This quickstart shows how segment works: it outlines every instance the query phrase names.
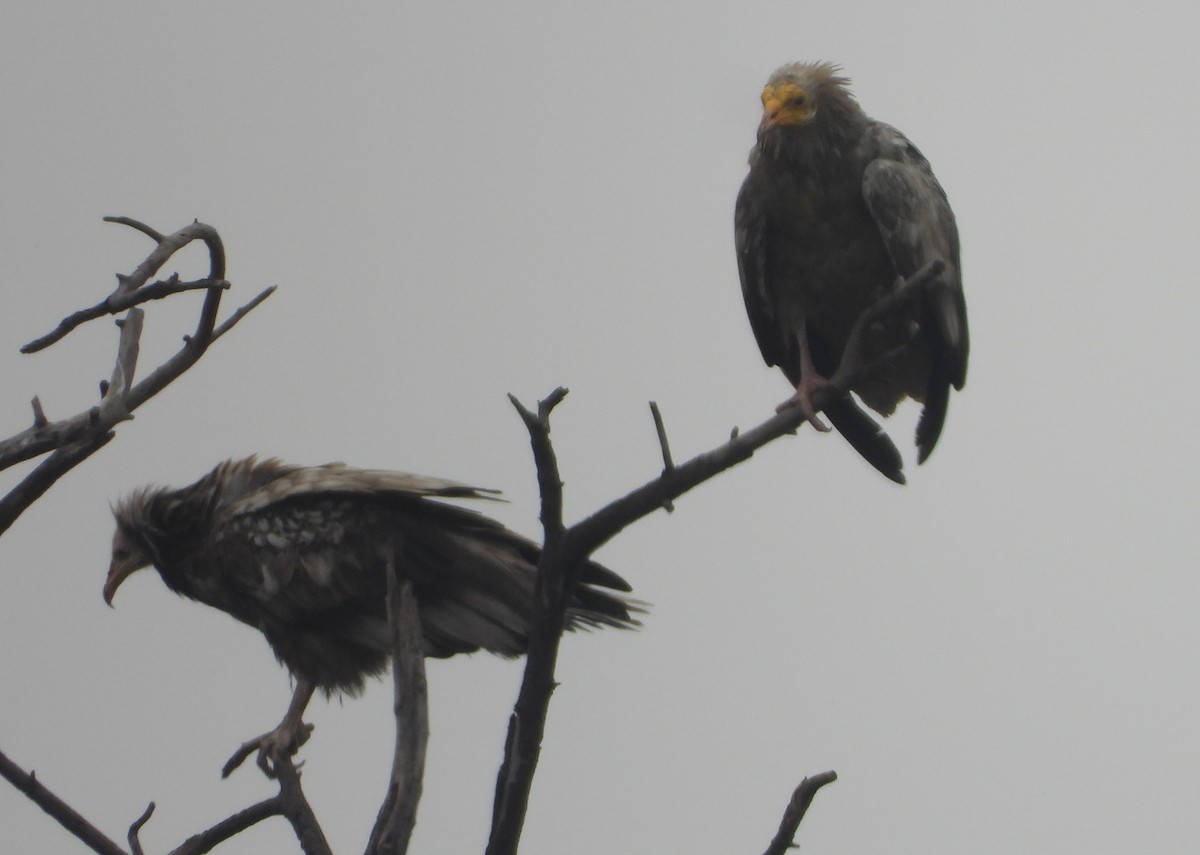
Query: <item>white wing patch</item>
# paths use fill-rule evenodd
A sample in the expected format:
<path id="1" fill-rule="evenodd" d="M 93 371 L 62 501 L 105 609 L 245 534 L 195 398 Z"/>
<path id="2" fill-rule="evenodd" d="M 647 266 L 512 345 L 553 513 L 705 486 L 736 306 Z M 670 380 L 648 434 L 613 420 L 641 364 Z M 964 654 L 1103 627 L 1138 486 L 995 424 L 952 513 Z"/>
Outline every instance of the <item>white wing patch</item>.
<path id="1" fill-rule="evenodd" d="M 279 581 L 276 579 L 269 566 L 266 562 L 260 562 L 261 580 L 261 593 L 266 598 L 272 597 L 279 591 L 280 587 Z"/>
<path id="2" fill-rule="evenodd" d="M 299 563 L 312 581 L 320 586 L 328 586 L 331 582 L 335 571 L 336 563 L 331 552 L 327 551 L 301 554 L 298 558 Z"/>

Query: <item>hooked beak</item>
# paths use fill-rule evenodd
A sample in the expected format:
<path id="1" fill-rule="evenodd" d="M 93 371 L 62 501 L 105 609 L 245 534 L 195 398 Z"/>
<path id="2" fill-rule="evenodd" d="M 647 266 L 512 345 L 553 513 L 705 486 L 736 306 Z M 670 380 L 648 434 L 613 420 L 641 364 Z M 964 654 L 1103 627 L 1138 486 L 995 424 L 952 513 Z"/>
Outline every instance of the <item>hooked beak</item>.
<path id="1" fill-rule="evenodd" d="M 783 100 L 773 97 L 764 98 L 763 105 L 763 114 L 761 122 L 763 127 L 765 127 L 776 123 L 779 114 L 783 107 Z"/>
<path id="2" fill-rule="evenodd" d="M 112 607 L 112 601 L 118 588 L 125 579 L 140 567 L 133 561 L 121 562 L 115 559 L 111 563 L 103 589 L 103 596 L 106 604 Z"/>

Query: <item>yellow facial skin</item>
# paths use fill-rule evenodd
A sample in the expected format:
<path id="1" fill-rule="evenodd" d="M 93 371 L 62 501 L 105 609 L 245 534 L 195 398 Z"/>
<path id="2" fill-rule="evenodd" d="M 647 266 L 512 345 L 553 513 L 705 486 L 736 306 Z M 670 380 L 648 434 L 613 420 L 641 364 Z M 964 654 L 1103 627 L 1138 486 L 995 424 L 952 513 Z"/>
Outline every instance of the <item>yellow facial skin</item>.
<path id="1" fill-rule="evenodd" d="M 762 95 L 764 126 L 788 125 L 802 125 L 812 120 L 816 113 L 816 100 L 807 89 L 795 83 L 783 82 L 767 85 L 764 89 Z"/>

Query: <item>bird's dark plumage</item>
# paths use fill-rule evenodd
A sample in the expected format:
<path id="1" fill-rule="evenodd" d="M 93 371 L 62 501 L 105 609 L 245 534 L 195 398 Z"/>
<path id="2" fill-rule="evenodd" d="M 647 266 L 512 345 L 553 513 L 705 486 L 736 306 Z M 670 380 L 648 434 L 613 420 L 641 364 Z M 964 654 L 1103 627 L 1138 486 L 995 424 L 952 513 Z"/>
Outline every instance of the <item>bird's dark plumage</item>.
<path id="1" fill-rule="evenodd" d="M 298 689 L 358 692 L 367 676 L 379 674 L 388 666 L 391 650 L 386 611 L 387 567 L 391 561 L 399 580 L 411 580 L 428 656 L 441 657 L 483 649 L 508 657 L 523 654 L 533 602 L 538 546 L 477 512 L 434 500 L 438 498 L 486 498 L 489 492 L 444 480 L 393 472 L 355 469 L 339 464 L 305 468 L 250 458 L 222 463 L 196 483 L 180 490 L 147 488 L 134 493 L 117 504 L 113 556 L 103 595 L 109 603 L 124 578 L 141 567 L 153 565 L 171 590 L 221 610 L 263 632 L 278 658 L 297 677 Z M 598 564 L 588 563 L 567 614 L 567 628 L 635 625 L 629 601 L 605 590 L 629 591 L 626 581 Z"/>
<path id="2" fill-rule="evenodd" d="M 751 325 L 766 363 L 780 366 L 798 391 L 790 403 L 811 407 L 807 397 L 837 369 L 851 329 L 863 312 L 932 260 L 940 260 L 945 268 L 921 302 L 887 317 L 871 331 L 867 356 L 874 359 L 909 341 L 899 357 L 852 389 L 867 406 L 886 417 L 905 396 L 925 403 L 916 437 L 921 462 L 932 452 L 944 424 L 950 387 L 963 388 L 969 347 L 956 224 L 946 196 L 921 153 L 895 128 L 867 117 L 849 92 L 847 82 L 830 63 L 785 65 L 772 76 L 763 93 L 764 115 L 735 210 L 735 239 L 743 294 Z M 901 457 L 889 438 L 849 394 L 825 406 L 825 415 L 866 459 L 891 479 L 903 482 Z"/>

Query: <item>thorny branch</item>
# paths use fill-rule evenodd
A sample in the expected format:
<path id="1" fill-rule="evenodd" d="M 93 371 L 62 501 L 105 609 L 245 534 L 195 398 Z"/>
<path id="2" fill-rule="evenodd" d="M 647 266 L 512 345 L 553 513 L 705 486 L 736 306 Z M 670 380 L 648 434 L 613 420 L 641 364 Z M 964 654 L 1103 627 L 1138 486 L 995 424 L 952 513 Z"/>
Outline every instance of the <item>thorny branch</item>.
<path id="1" fill-rule="evenodd" d="M 756 450 L 782 435 L 795 433 L 806 420 L 799 408 L 787 409 L 746 432 L 733 431 L 728 441 L 677 466 L 671 462 L 664 430 L 659 432 L 665 466 L 660 476 L 607 505 L 573 526 L 565 527 L 562 521 L 562 484 L 550 436 L 549 412 L 566 396 L 566 390 L 559 388 L 541 402 L 536 416 L 510 395 L 529 433 L 542 497 L 542 519 L 546 540 L 538 570 L 538 585 L 522 687 L 510 721 L 508 738 L 497 782 L 492 829 L 486 855 L 515 855 L 538 760 L 550 697 L 555 687 L 554 671 L 567 603 L 577 581 L 578 569 L 594 551 L 623 529 L 719 473 L 751 457 Z M 943 262 L 935 261 L 921 269 L 888 296 L 862 314 L 852 330 L 838 370 L 812 399 L 818 413 L 830 401 L 848 391 L 857 381 L 897 355 L 895 351 L 880 359 L 867 359 L 864 337 L 870 325 L 908 302 L 920 298 L 942 272 Z"/>

